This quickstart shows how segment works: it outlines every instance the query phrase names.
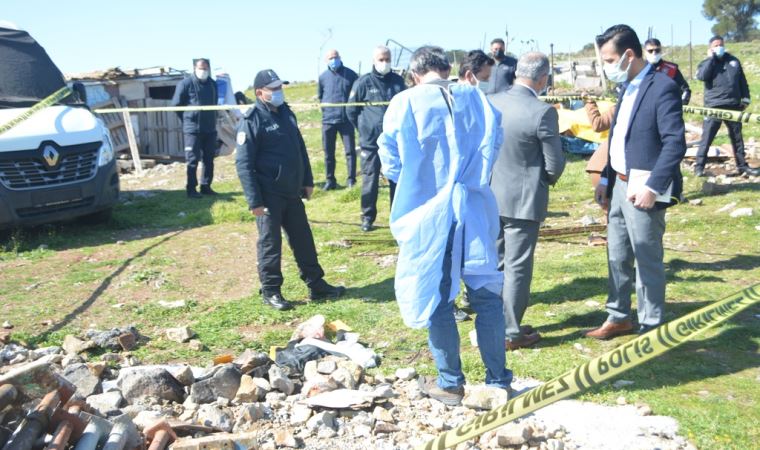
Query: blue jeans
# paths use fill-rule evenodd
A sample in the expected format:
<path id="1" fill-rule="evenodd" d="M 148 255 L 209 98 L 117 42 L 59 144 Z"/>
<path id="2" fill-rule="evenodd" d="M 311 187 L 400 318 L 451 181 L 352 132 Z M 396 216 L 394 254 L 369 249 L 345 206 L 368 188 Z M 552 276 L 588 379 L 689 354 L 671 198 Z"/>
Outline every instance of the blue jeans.
<path id="1" fill-rule="evenodd" d="M 440 287 L 441 301 L 430 318 L 428 343 L 438 371 L 438 386 L 442 388 L 454 388 L 465 384 L 465 378 L 461 368 L 460 351 L 460 339 L 454 315 L 454 302 L 448 300 L 452 285 L 451 272 L 451 257 L 453 241 L 453 227 L 447 246 L 443 267 L 443 276 Z M 512 372 L 506 368 L 505 339 L 505 323 L 501 293 L 489 291 L 485 286 L 476 290 L 466 286 L 471 308 L 476 312 L 475 325 L 479 350 L 486 369 L 485 384 L 508 389 L 512 380 Z"/>

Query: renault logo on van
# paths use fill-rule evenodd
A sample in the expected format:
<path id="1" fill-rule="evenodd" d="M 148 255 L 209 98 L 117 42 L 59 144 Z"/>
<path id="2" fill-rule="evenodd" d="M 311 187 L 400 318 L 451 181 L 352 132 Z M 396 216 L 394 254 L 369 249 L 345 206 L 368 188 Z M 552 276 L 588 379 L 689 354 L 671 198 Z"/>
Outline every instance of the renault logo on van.
<path id="1" fill-rule="evenodd" d="M 54 167 L 58 164 L 60 155 L 58 151 L 53 147 L 48 145 L 43 148 L 42 155 L 48 169 L 50 169 Z"/>

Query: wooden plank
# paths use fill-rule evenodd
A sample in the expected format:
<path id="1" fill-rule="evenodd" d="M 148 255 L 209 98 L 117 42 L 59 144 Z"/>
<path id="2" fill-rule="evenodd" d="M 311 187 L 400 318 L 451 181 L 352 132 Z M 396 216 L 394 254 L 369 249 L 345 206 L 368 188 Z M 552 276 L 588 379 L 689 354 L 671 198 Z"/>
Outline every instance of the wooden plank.
<path id="1" fill-rule="evenodd" d="M 128 149 L 129 146 L 124 127 L 124 123 L 121 114 L 99 114 L 98 116 L 103 120 L 109 130 L 114 146 L 114 151 L 119 152 Z M 93 109 L 105 109 L 117 107 L 121 107 L 119 103 L 116 99 L 112 98 L 107 101 L 94 105 L 93 104 Z"/>
<path id="2" fill-rule="evenodd" d="M 128 112 L 123 112 L 123 119 L 129 143 L 130 150 L 132 158 L 137 174 L 142 174 L 143 170 L 142 163 L 140 157 L 135 135 L 131 120 L 130 113 Z"/>

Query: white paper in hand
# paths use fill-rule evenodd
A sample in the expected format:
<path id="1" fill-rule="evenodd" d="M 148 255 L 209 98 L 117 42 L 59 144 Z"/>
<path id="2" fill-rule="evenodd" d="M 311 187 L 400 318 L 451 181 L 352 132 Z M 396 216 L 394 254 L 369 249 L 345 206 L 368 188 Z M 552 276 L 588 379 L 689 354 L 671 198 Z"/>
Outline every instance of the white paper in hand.
<path id="1" fill-rule="evenodd" d="M 629 197 L 633 196 L 643 188 L 644 189 L 650 175 L 651 171 L 635 169 L 631 169 L 628 178 L 628 183 L 626 195 Z M 673 183 L 671 182 L 665 192 L 657 195 L 655 202 L 670 203 L 672 194 Z"/>

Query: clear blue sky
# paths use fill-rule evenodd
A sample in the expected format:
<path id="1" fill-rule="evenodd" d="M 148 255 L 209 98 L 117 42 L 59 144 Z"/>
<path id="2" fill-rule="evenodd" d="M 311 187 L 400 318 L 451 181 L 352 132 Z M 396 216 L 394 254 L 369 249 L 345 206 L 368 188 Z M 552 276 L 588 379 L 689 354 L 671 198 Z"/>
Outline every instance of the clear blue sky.
<path id="1" fill-rule="evenodd" d="M 209 56 L 213 68 L 223 67 L 231 74 L 234 87 L 239 90 L 251 84 L 257 70 L 272 67 L 284 80 L 315 80 L 318 71 L 324 70 L 323 53 L 330 48 L 338 48 L 346 65 L 358 71 L 360 63 L 362 72 L 369 70 L 373 47 L 391 38 L 411 47 L 434 43 L 448 49 L 474 49 L 496 37 L 503 37 L 507 26 L 511 42 L 509 51 L 519 54 L 530 49 L 520 41 L 537 40 L 539 50 L 547 53 L 552 42 L 556 53 L 578 50 L 606 27 L 619 23 L 630 24 L 644 41 L 649 26 L 666 47 L 671 44 L 671 24 L 675 45 L 688 43 L 690 19 L 694 44 L 709 40 L 711 24 L 701 14 L 702 0 L 574 1 L 563 0 L 505 1 L 476 0 L 424 2 L 385 0 L 369 2 L 360 0 L 210 1 L 172 1 L 166 0 L 94 1 L 4 0 L 0 19 L 12 21 L 36 38 L 64 72 L 83 72 L 118 66 L 123 68 L 146 67 L 158 65 L 190 69 L 192 57 Z"/>

